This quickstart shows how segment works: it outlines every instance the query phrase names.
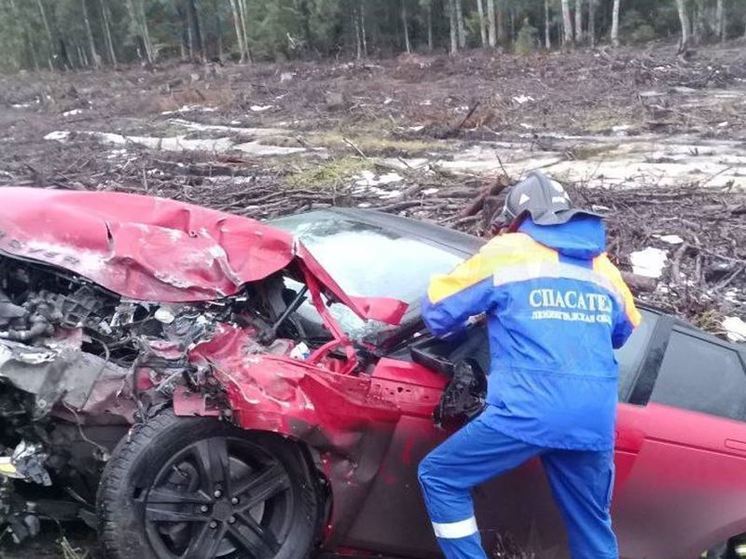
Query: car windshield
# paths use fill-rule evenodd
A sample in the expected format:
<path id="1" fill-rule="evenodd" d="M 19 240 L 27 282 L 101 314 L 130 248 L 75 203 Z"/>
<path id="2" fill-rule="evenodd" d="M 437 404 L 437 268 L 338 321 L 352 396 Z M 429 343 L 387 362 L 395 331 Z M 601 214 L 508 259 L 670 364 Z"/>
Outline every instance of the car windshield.
<path id="1" fill-rule="evenodd" d="M 353 296 L 390 297 L 412 304 L 417 302 L 426 291 L 429 280 L 433 274 L 446 273 L 462 260 L 463 256 L 415 237 L 403 235 L 396 231 L 330 212 L 321 211 L 273 220 L 272 224 L 293 233 L 311 252 L 319 262 L 346 293 Z M 336 304 L 331 306 L 331 312 L 349 335 L 358 339 L 381 329 L 385 326 L 370 320 L 367 324 L 342 305 Z M 305 316 L 313 309 L 309 304 L 300 310 Z"/>

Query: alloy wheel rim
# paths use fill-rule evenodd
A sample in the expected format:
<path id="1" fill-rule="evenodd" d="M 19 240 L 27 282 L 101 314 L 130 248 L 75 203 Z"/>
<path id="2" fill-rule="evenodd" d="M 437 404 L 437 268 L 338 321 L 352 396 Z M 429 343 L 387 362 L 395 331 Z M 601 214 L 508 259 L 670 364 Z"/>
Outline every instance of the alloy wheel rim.
<path id="1" fill-rule="evenodd" d="M 217 436 L 200 440 L 185 447 L 168 460 L 158 471 L 149 487 L 142 489 L 134 499 L 141 507 L 147 539 L 158 557 L 173 559 L 236 559 L 241 558 L 268 559 L 276 555 L 291 528 L 293 512 L 290 478 L 281 462 L 257 445 L 239 438 Z"/>

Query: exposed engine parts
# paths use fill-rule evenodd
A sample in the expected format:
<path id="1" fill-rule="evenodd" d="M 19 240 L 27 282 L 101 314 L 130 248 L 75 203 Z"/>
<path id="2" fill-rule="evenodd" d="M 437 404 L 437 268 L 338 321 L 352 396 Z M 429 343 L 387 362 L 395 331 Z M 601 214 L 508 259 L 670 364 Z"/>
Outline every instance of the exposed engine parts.
<path id="1" fill-rule="evenodd" d="M 280 344 L 287 353 L 293 348 L 278 338 L 290 328 L 296 335 L 301 328 L 290 316 L 304 300 L 305 292 L 287 292 L 280 277 L 263 283 L 261 290 L 252 288 L 221 300 L 196 303 L 153 303 L 126 300 L 84 279 L 56 268 L 0 256 L 0 522 L 12 526 L 15 540 L 38 533 L 38 507 L 29 491 L 34 485 L 51 486 L 58 500 L 44 499 L 45 506 L 55 505 L 43 514 L 59 519 L 78 517 L 92 521 L 95 490 L 90 481 L 98 479 L 104 461 L 138 415 L 145 416 L 150 408 L 166 405 L 178 387 L 202 387 L 205 400 L 218 398 L 217 390 L 205 377 L 210 370 L 193 366 L 187 352 L 201 342 L 210 339 L 219 324 L 235 324 L 253 327 L 259 334 L 247 354 Z"/>
<path id="2" fill-rule="evenodd" d="M 41 444 L 32 444 L 22 440 L 14 450 L 10 457 L 0 457 L 0 473 L 8 477 L 19 479 L 46 486 L 52 485 L 51 479 L 44 465 L 44 463 L 48 457 L 44 451 Z"/>

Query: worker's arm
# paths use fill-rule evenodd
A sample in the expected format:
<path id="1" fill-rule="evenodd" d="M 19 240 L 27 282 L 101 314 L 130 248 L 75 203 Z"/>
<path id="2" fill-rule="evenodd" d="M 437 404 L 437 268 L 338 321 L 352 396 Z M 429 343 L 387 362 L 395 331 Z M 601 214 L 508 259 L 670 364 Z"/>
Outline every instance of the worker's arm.
<path id="1" fill-rule="evenodd" d="M 609 279 L 617 295 L 614 307 L 612 338 L 612 344 L 615 349 L 621 348 L 626 342 L 641 321 L 642 317 L 635 305 L 634 298 L 629 288 L 623 279 L 621 274 L 614 264 L 609 261 L 605 254 L 594 261 L 596 270 Z"/>
<path id="2" fill-rule="evenodd" d="M 440 337 L 463 330 L 467 326 L 469 318 L 489 311 L 495 303 L 496 292 L 493 279 L 494 260 L 478 253 L 458 266 L 450 273 L 433 277 L 422 305 L 422 315 L 429 330 L 435 335 Z"/>
<path id="3" fill-rule="evenodd" d="M 612 344 L 615 349 L 621 348 L 626 342 L 633 332 L 636 327 L 640 324 L 642 317 L 635 305 L 633 296 L 625 282 L 621 279 L 621 284 L 618 289 L 621 291 L 623 304 L 616 314 L 617 314 L 612 335 Z"/>

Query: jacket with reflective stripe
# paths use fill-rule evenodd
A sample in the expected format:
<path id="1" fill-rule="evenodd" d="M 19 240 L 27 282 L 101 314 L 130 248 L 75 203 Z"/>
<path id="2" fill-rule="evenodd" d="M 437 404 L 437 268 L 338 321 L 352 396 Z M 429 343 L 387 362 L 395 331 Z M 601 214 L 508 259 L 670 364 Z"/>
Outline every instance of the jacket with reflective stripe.
<path id="1" fill-rule="evenodd" d="M 631 295 L 618 270 L 605 255 L 605 233 L 600 219 L 582 216 L 562 225 L 541 227 L 527 221 L 518 232 L 497 237 L 484 246 L 480 252 L 460 265 L 449 275 L 433 277 L 423 305 L 423 318 L 434 335 L 442 336 L 462 329 L 470 316 L 486 312 L 492 358 L 487 402 L 497 410 L 495 427 L 506 434 L 536 445 L 552 448 L 603 450 L 613 448 L 614 425 L 617 396 L 618 369 L 613 350 L 623 345 L 641 319 Z"/>

